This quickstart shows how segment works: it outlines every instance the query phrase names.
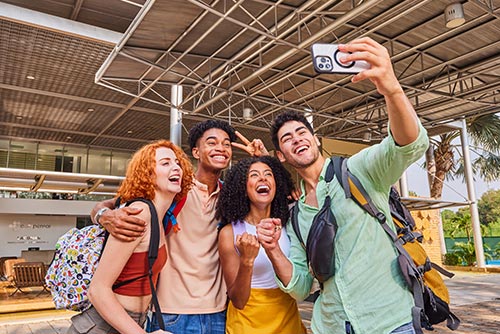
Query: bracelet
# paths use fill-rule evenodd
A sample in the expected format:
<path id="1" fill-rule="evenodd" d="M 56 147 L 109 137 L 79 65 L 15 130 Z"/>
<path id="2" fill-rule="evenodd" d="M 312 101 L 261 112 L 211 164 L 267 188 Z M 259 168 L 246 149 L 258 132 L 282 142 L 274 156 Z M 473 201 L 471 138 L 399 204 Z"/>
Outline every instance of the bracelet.
<path id="1" fill-rule="evenodd" d="M 105 212 L 111 209 L 107 208 L 109 207 L 104 207 L 100 209 L 99 209 L 95 215 L 94 217 L 94 221 L 99 224 L 101 223 L 99 221 L 100 219 L 104 213 Z"/>

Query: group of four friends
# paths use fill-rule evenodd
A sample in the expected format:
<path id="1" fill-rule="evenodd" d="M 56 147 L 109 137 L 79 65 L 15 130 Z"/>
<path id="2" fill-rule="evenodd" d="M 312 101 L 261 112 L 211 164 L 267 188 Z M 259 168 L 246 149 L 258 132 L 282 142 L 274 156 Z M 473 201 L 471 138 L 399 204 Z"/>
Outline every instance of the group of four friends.
<path id="1" fill-rule="evenodd" d="M 261 139 L 249 141 L 237 133 L 226 121 L 213 120 L 197 123 L 189 132 L 190 152 L 198 164 L 195 172 L 183 151 L 168 141 L 162 140 L 144 146 L 131 159 L 126 176 L 117 193 L 124 202 L 141 196 L 153 201 L 161 221 L 172 202 L 188 196 L 177 217 L 178 232 L 161 233 L 159 255 L 153 270 L 159 303 L 166 332 L 181 334 L 266 333 L 301 334 L 307 332 L 301 320 L 296 301 L 308 297 L 313 283 L 305 252 L 292 228 L 286 228 L 289 217 L 289 200 L 293 187 L 290 175 L 281 163 L 287 162 L 301 177 L 298 199 L 300 231 L 306 240 L 313 219 L 329 194 L 338 227 L 335 242 L 335 274 L 322 285 L 321 292 L 313 307 L 311 330 L 314 334 L 337 333 L 415 334 L 412 322 L 413 298 L 399 271 L 396 250 L 376 221 L 345 195 L 338 182 L 325 182 L 324 177 L 329 160 L 321 154 L 320 143 L 307 119 L 300 112 L 286 111 L 275 118 L 270 130 L 277 158 L 269 157 Z M 148 270 L 147 261 L 151 215 L 146 204 L 136 201 L 131 206 L 113 210 L 116 200 L 110 199 L 96 205 L 92 213 L 111 234 L 90 287 L 91 309 L 73 317 L 69 333 L 164 333 L 154 317 L 147 319 L 145 315 L 151 299 L 151 289 L 146 278 L 113 290 L 113 285 Z M 346 55 L 343 62 L 366 60 L 372 67 L 353 76 L 352 81 L 370 80 L 385 100 L 389 124 L 388 136 L 381 142 L 357 153 L 348 160 L 349 170 L 358 177 L 378 207 L 389 217 L 388 198 L 390 188 L 409 165 L 419 159 L 428 147 L 427 135 L 395 75 L 387 49 L 369 38 L 362 38 L 338 47 Z M 228 170 L 223 185 L 219 179 L 231 160 L 233 147 L 247 151 L 252 157 L 242 159 Z M 245 144 L 235 143 L 238 136 Z M 90 321 L 92 326 L 81 325 Z"/>

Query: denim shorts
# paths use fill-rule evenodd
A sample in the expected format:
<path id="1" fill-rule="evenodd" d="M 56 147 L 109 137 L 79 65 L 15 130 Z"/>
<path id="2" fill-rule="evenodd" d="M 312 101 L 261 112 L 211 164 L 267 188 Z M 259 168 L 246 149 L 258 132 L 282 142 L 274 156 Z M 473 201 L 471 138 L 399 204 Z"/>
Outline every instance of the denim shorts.
<path id="1" fill-rule="evenodd" d="M 216 313 L 208 314 L 170 314 L 162 313 L 162 317 L 165 324 L 165 330 L 174 334 L 225 334 L 226 311 Z M 154 313 L 152 317 L 147 319 L 147 323 L 146 327 L 148 333 L 160 329 L 156 319 L 156 315 Z"/>
<path id="2" fill-rule="evenodd" d="M 412 322 L 405 324 L 397 328 L 391 332 L 389 333 L 392 334 L 415 334 L 415 332 Z"/>

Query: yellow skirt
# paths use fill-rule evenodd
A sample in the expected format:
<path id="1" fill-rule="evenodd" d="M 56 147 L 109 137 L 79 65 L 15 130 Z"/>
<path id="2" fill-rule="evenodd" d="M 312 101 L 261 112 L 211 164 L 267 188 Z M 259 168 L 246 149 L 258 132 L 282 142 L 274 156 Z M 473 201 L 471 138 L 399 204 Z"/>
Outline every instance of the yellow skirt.
<path id="1" fill-rule="evenodd" d="M 248 301 L 243 310 L 236 309 L 230 301 L 227 312 L 226 329 L 226 334 L 303 334 L 307 332 L 302 322 L 296 301 L 286 293 L 277 288 L 273 289 L 251 289 L 250 296 Z"/>

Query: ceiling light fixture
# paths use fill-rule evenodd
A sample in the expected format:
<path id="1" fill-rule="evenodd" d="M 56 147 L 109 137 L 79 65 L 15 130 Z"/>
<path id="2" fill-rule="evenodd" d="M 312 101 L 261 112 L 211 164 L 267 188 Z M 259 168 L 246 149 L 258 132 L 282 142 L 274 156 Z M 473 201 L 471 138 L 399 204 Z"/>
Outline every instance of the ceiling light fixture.
<path id="1" fill-rule="evenodd" d="M 462 4 L 458 2 L 457 3 L 453 3 L 449 5 L 445 8 L 445 15 L 446 27 L 452 29 L 450 28 L 455 28 L 465 23 L 464 13 Z"/>
<path id="2" fill-rule="evenodd" d="M 253 115 L 253 110 L 251 108 L 247 107 L 243 108 L 243 119 L 249 121 L 247 120 L 251 120 Z"/>
<path id="3" fill-rule="evenodd" d="M 93 108 L 88 108 L 87 111 L 92 112 L 96 110 Z"/>
<path id="4" fill-rule="evenodd" d="M 26 78 L 30 80 L 34 80 L 36 78 L 32 75 L 27 75 Z"/>

